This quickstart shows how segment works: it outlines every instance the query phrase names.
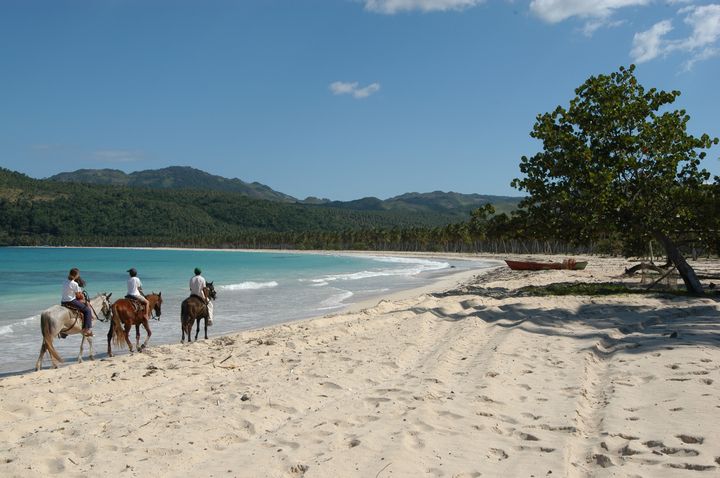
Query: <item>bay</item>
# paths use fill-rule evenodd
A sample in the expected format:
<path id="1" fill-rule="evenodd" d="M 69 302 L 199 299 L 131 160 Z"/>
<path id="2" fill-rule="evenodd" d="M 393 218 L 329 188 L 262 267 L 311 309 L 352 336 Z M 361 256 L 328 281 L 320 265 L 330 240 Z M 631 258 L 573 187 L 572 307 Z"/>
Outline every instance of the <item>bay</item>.
<path id="1" fill-rule="evenodd" d="M 206 279 L 215 283 L 218 296 L 215 306 L 215 322 L 209 331 L 211 337 L 340 311 L 353 303 L 397 291 L 422 286 L 448 273 L 491 265 L 483 261 L 454 260 L 330 253 L 256 252 L 229 250 L 74 248 L 12 248 L 0 248 L 0 272 L 5 279 L 5 285 L 0 291 L 0 373 L 25 371 L 33 367 L 41 344 L 39 313 L 60 301 L 61 286 L 70 268 L 78 267 L 87 284 L 86 289 L 91 296 L 104 292 L 113 292 L 112 301 L 126 294 L 127 269 L 135 267 L 147 293 L 161 291 L 164 299 L 160 321 L 150 321 L 153 334 L 150 345 L 180 342 L 179 303 L 189 295 L 188 283 L 195 267 L 201 268 Z M 80 336 L 71 336 L 66 339 L 55 339 L 56 348 L 67 362 L 74 361 L 79 351 Z M 105 356 L 108 324 L 95 323 L 96 358 Z"/>

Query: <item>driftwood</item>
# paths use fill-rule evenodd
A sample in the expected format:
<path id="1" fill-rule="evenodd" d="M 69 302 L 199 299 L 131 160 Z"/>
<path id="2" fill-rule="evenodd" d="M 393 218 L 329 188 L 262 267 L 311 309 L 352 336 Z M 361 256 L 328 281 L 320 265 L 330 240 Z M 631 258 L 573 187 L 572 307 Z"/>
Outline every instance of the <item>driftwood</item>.
<path id="1" fill-rule="evenodd" d="M 631 275 L 635 274 L 638 270 L 651 270 L 660 274 L 666 274 L 668 271 L 667 267 L 663 267 L 657 266 L 653 264 L 647 263 L 641 263 L 634 266 L 625 269 L 625 275 Z"/>

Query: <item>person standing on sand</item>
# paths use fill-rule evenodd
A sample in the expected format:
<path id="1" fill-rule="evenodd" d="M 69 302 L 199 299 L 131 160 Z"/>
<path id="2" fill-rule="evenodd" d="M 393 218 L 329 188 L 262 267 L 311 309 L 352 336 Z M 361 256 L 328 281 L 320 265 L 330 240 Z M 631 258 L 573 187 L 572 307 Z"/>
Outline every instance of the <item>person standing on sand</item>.
<path id="1" fill-rule="evenodd" d="M 137 272 L 135 268 L 132 268 L 126 271 L 131 275 L 127 282 L 127 293 L 126 297 L 132 299 L 136 300 L 144 305 L 145 312 L 144 313 L 144 319 L 149 321 L 149 304 L 147 300 L 142 293 L 142 284 L 140 280 L 137 276 Z"/>
<path id="2" fill-rule="evenodd" d="M 77 309 L 83 313 L 83 324 L 82 333 L 86 336 L 92 336 L 92 313 L 91 308 L 87 305 L 85 295 L 82 289 L 84 282 L 80 276 L 80 272 L 78 268 L 73 268 L 69 271 L 67 280 L 64 282 L 61 301 L 61 305 Z"/>
<path id="3" fill-rule="evenodd" d="M 201 269 L 196 267 L 194 270 L 194 276 L 190 280 L 189 285 L 191 296 L 196 296 L 202 300 L 206 304 L 208 304 L 209 300 L 205 293 L 206 281 L 201 274 L 202 273 Z"/>

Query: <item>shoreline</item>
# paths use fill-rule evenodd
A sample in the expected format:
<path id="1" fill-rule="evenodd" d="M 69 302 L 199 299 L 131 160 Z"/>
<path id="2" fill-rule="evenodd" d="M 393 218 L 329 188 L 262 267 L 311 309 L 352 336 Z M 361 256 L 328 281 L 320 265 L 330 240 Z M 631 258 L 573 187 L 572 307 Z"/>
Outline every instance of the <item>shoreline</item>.
<path id="1" fill-rule="evenodd" d="M 174 476 L 270 476 L 274 477 L 377 476 L 620 476 L 708 476 L 720 470 L 720 323 L 720 305 L 716 299 L 644 295 L 524 297 L 511 294 L 519 287 L 562 282 L 640 281 L 621 277 L 626 260 L 593 257 L 585 271 L 512 272 L 504 267 L 449 276 L 426 290 L 378 300 L 357 309 L 218 337 L 194 343 L 155 346 L 142 354 L 128 355 L 0 379 L 0 472 L 3 476 L 116 474 Z M 497 295 L 466 292 L 472 288 L 505 292 Z"/>
<path id="2" fill-rule="evenodd" d="M 304 313 L 295 313 L 295 317 L 286 318 L 286 323 L 304 320 L 325 315 L 358 310 L 382 298 L 397 297 L 419 293 L 450 277 L 454 277 L 459 273 L 446 265 L 445 269 L 423 272 L 419 277 L 427 285 L 398 284 L 399 289 L 394 292 L 378 291 L 369 296 L 366 294 L 349 298 L 342 304 L 328 310 L 308 310 Z M 454 257 L 449 254 L 438 255 L 377 253 L 367 253 L 363 251 L 356 253 L 339 254 L 332 251 L 323 254 L 319 251 L 293 251 L 298 254 L 317 255 L 351 256 L 369 258 L 415 258 L 419 261 L 453 261 L 462 270 L 466 270 L 458 262 L 478 260 L 472 256 Z M 24 346 L 21 358 L 9 357 L 6 365 L 0 375 L 2 377 L 33 372 L 37 353 L 34 344 L 30 344 L 30 348 Z M 235 327 L 228 327 L 229 323 L 219 329 L 209 328 L 210 338 L 278 324 L 274 320 L 264 324 L 235 324 Z M 73 343 L 61 341 L 56 342 L 56 347 L 60 347 L 60 353 L 65 359 L 65 365 L 76 365 L 77 347 L 79 343 L 76 339 Z M 179 342 L 179 333 L 175 341 L 174 329 L 168 329 L 164 322 L 160 335 L 154 334 L 152 345 L 165 345 Z M 94 341 L 96 358 L 105 358 L 105 324 L 96 324 L 104 330 L 97 332 Z M 22 320 L 37 322 L 37 316 L 30 316 Z M 163 316 L 174 317 L 172 308 Z M 284 254 L 277 251 L 262 251 L 271 254 Z M 127 349 L 120 349 L 119 355 L 127 353 Z M 47 355 L 43 366 L 49 366 Z M 33 246 L 26 249 L 39 249 Z M 86 248 L 90 249 L 106 249 L 104 248 Z M 401 289 L 409 285 L 411 288 Z M 305 310 L 295 308 L 299 312 Z M 275 314 L 277 318 L 284 316 Z M 110 248 L 114 249 L 127 249 L 125 248 Z M 87 358 L 87 348 L 85 354 Z"/>

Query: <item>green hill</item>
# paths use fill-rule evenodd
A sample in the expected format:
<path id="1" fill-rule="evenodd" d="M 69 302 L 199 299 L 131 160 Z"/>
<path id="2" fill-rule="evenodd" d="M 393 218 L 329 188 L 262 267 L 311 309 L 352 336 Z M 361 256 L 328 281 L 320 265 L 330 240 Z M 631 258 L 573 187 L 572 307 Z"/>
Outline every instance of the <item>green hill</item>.
<path id="1" fill-rule="evenodd" d="M 455 222 L 455 218 L 436 212 L 396 210 L 355 210 L 324 205 L 311 205 L 254 199 L 242 193 L 193 189 L 134 188 L 109 184 L 68 183 L 54 180 L 37 180 L 15 172 L 0 168 L 0 245 L 85 245 L 108 246 L 227 246 L 258 247 L 263 244 L 280 248 L 287 237 L 292 237 L 293 245 L 302 240 L 303 234 L 313 234 L 316 238 L 324 234 L 343 233 L 352 235 L 352 231 L 436 227 Z"/>
<path id="2" fill-rule="evenodd" d="M 511 197 L 436 191 L 428 193 L 408 193 L 385 200 L 370 197 L 349 201 L 333 201 L 311 197 L 301 201 L 256 182 L 247 183 L 239 179 L 229 179 L 189 167 L 172 166 L 164 169 L 139 171 L 128 174 L 118 170 L 108 169 L 85 169 L 54 175 L 48 180 L 93 184 L 116 185 L 157 189 L 192 189 L 210 191 L 234 192 L 256 199 L 321 206 L 329 208 L 356 211 L 394 211 L 400 213 L 410 213 L 439 214 L 450 221 L 465 220 L 473 210 L 488 203 L 493 204 L 498 213 L 508 213 L 516 208 L 521 198 Z"/>
<path id="3" fill-rule="evenodd" d="M 248 183 L 236 178 L 230 179 L 215 175 L 191 167 L 174 166 L 156 170 L 144 170 L 127 174 L 119 170 L 109 169 L 82 169 L 72 172 L 65 172 L 49 177 L 50 181 L 70 182 L 103 185 L 113 185 L 159 189 L 193 189 L 241 193 L 251 198 L 287 202 L 297 202 L 295 198 L 276 191 L 267 186 L 256 182 Z"/>

